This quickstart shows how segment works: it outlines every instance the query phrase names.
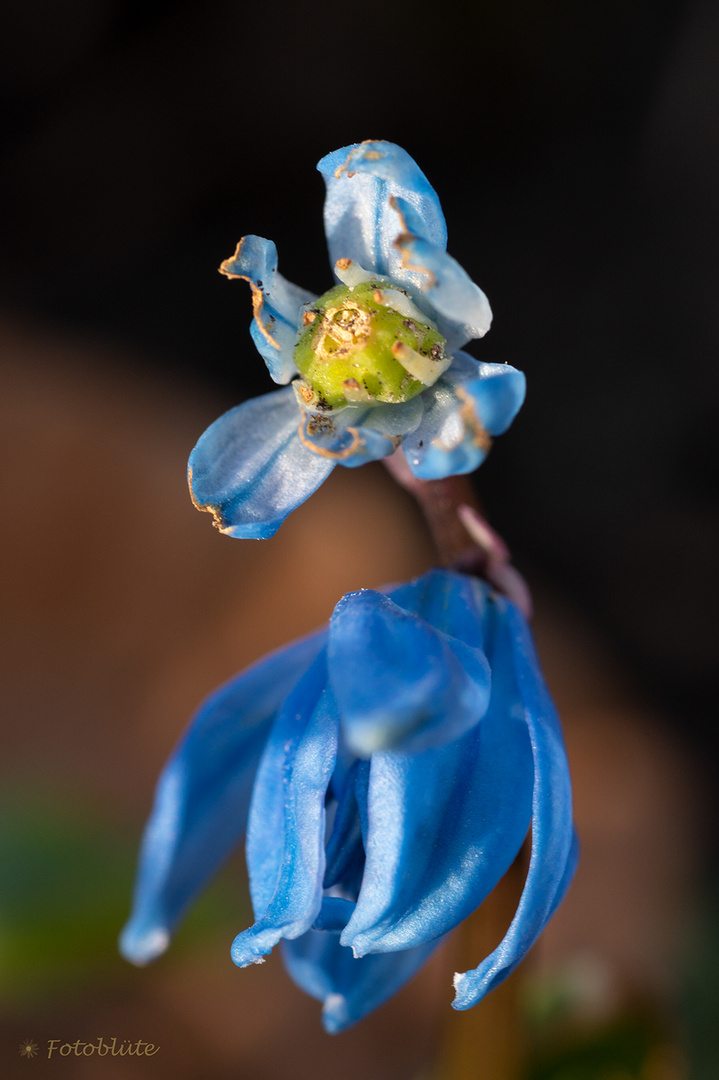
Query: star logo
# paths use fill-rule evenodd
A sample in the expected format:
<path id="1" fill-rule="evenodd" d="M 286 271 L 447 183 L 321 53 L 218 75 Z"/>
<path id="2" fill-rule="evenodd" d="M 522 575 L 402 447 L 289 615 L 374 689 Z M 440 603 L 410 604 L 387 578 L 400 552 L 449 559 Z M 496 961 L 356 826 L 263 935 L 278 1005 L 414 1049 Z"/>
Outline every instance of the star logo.
<path id="1" fill-rule="evenodd" d="M 33 1058 L 38 1054 L 39 1048 L 37 1044 L 31 1039 L 25 1038 L 19 1047 L 19 1054 L 28 1058 Z"/>

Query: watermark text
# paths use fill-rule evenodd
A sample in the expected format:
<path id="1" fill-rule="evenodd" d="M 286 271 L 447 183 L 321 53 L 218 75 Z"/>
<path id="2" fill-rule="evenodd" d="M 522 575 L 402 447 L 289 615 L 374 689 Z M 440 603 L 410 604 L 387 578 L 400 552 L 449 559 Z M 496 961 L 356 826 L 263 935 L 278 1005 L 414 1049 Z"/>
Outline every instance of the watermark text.
<path id="1" fill-rule="evenodd" d="M 114 1036 L 109 1042 L 99 1036 L 95 1042 L 84 1041 L 79 1039 L 72 1043 L 57 1039 L 49 1039 L 47 1045 L 47 1058 L 49 1059 L 56 1055 L 64 1057 L 77 1056 L 89 1057 L 96 1055 L 100 1057 L 108 1056 L 153 1056 L 159 1051 L 160 1047 L 144 1040 L 131 1041 L 127 1039 L 119 1040 Z"/>

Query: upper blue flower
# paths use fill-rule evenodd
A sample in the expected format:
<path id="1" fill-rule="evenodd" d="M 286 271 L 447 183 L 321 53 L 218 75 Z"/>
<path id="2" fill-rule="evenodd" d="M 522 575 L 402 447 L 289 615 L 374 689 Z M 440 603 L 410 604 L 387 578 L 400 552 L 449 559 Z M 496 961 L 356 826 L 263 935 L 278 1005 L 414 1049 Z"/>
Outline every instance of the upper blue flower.
<path id="1" fill-rule="evenodd" d="M 231 956 L 240 967 L 261 961 L 282 939 L 285 964 L 298 985 L 322 1001 L 325 1028 L 335 1032 L 357 1021 L 391 995 L 416 971 L 440 939 L 482 902 L 513 862 L 531 825 L 532 853 L 524 891 L 515 916 L 500 946 L 474 969 L 455 976 L 455 1009 L 469 1008 L 509 974 L 528 951 L 564 895 L 576 863 L 568 767 L 559 722 L 539 669 L 527 623 L 519 610 L 480 581 L 451 571 L 434 570 L 408 585 L 346 595 L 336 607 L 328 628 L 273 654 L 219 689 L 203 706 L 163 772 L 144 840 L 133 914 L 120 942 L 125 957 L 142 964 L 161 953 L 186 906 L 247 829 L 247 858 L 256 923 L 235 938 Z"/>
<path id="2" fill-rule="evenodd" d="M 438 197 L 412 158 L 397 145 L 382 141 L 368 141 L 327 154 L 317 165 L 328 186 L 324 215 L 329 252 L 339 284 L 319 299 L 278 274 L 275 244 L 258 236 L 246 236 L 220 271 L 251 283 L 254 314 L 250 333 L 275 382 L 293 385 L 243 403 L 219 418 L 201 437 L 189 460 L 189 484 L 196 506 L 211 512 L 220 530 L 235 537 L 265 538 L 274 534 L 288 514 L 316 490 L 338 462 L 350 468 L 391 454 L 401 442 L 413 474 L 427 480 L 473 471 L 486 457 L 492 437 L 505 431 L 524 401 L 525 375 L 508 365 L 480 363 L 460 350 L 467 341 L 484 335 L 491 323 L 491 311 L 485 295 L 446 251 L 446 228 Z"/>

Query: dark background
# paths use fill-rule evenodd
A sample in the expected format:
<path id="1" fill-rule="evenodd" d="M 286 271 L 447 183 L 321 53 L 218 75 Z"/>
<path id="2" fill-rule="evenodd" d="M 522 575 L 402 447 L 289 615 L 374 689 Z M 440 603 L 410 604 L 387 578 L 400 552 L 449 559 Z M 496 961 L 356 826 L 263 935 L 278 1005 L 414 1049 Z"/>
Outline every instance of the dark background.
<path id="1" fill-rule="evenodd" d="M 675 1032 L 661 1011 L 682 994 L 694 1053 L 692 1070 L 634 1071 L 618 1050 L 608 1075 L 715 1080 L 719 952 L 712 770 L 716 751 L 718 370 L 719 8 L 712 0 L 481 0 L 473 4 L 251 4 L 235 0 L 5 0 L 0 11 L 0 449 L 4 537 L 0 573 L 7 614 L 0 648 L 4 705 L 0 856 L 6 879 L 0 899 L 0 1040 L 19 1077 L 35 1066 L 16 1055 L 18 1039 L 131 1037 L 163 1042 L 163 1057 L 144 1062 L 143 1077 L 276 1080 L 290 1057 L 313 1075 L 415 1077 L 448 1010 L 450 975 L 430 973 L 354 1033 L 323 1041 L 314 1004 L 292 989 L 274 961 L 245 979 L 227 961 L 228 942 L 250 918 L 239 865 L 218 886 L 186 937 L 150 972 L 136 972 L 116 957 L 115 936 L 126 915 L 136 843 L 158 769 L 195 704 L 215 684 L 269 649 L 325 620 L 343 591 L 419 574 L 432 558 L 420 522 L 378 466 L 336 474 L 266 545 L 221 539 L 188 503 L 183 467 L 194 440 L 220 410 L 273 387 L 249 337 L 249 290 L 215 272 L 245 232 L 274 239 L 283 275 L 321 294 L 331 285 L 321 221 L 324 184 L 314 165 L 328 151 L 369 137 L 397 141 L 413 155 L 442 199 L 451 252 L 488 294 L 496 317 L 490 335 L 469 348 L 481 360 L 510 362 L 528 373 L 527 405 L 475 478 L 480 497 L 536 590 L 538 642 L 567 733 L 584 854 L 576 885 L 544 940 L 549 960 L 570 956 L 579 1013 L 600 983 L 598 1025 L 628 1018 L 648 1046 Z M 81 1079 L 106 1074 L 93 1059 L 58 1063 L 56 1074 Z M 673 949 L 695 959 L 686 977 Z M 535 1062 L 531 1080 L 555 1080 Z M 415 1055 L 403 1058 L 397 1030 Z"/>

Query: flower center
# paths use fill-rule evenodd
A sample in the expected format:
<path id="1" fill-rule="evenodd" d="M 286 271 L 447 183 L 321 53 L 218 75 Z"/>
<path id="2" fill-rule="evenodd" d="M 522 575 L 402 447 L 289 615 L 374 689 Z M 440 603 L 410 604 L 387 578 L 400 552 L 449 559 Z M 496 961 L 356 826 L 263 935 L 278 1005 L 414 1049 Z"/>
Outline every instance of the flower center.
<path id="1" fill-rule="evenodd" d="M 310 395 L 319 408 L 336 408 L 352 403 L 378 404 L 406 402 L 435 382 L 451 361 L 444 356 L 445 339 L 404 292 L 381 278 L 371 277 L 352 286 L 341 284 L 330 290 L 303 312 L 303 324 L 294 353 L 294 363 L 314 394 Z"/>

